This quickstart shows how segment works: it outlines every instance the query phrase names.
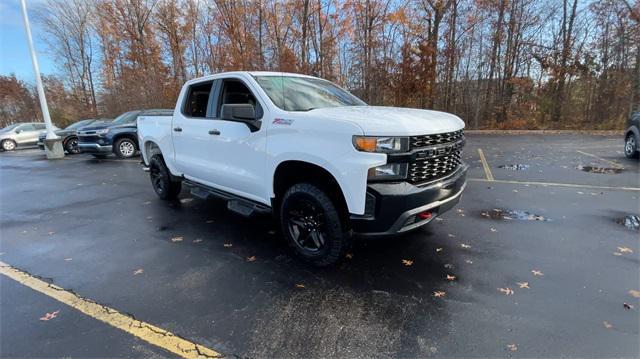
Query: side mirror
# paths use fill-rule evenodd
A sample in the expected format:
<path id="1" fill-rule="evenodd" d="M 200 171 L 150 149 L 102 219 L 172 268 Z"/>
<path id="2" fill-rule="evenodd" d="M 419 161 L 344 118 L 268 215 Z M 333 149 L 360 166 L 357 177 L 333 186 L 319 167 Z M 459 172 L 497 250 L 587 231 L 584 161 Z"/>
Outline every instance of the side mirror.
<path id="1" fill-rule="evenodd" d="M 258 131 L 261 126 L 261 121 L 256 118 L 256 114 L 253 105 L 249 104 L 226 104 L 222 105 L 221 112 L 221 116 L 222 120 L 241 122 L 245 123 L 249 128 L 253 132 Z"/>
<path id="2" fill-rule="evenodd" d="M 19 134 L 23 131 L 19 129 L 15 130 L 16 135 L 17 134 Z"/>

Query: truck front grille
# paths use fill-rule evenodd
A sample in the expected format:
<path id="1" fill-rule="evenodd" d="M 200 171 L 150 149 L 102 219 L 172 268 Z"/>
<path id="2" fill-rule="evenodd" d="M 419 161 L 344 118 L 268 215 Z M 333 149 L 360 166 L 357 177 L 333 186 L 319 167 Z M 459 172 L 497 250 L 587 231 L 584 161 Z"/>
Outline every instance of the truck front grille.
<path id="1" fill-rule="evenodd" d="M 463 130 L 453 132 L 419 136 L 414 136 L 410 138 L 411 150 L 415 149 L 447 143 L 456 142 L 464 137 Z"/>
<path id="2" fill-rule="evenodd" d="M 410 138 L 411 149 L 417 151 L 415 158 L 409 165 L 408 179 L 410 183 L 419 185 L 434 181 L 447 176 L 453 173 L 459 168 L 462 163 L 462 147 L 464 144 L 464 135 L 462 130 L 453 132 L 433 135 L 415 136 Z"/>

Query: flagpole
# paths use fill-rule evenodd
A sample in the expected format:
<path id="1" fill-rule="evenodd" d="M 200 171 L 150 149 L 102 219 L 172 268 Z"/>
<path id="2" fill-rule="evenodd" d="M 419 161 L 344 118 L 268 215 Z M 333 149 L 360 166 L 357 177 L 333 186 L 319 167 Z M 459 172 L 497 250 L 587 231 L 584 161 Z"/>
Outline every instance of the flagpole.
<path id="1" fill-rule="evenodd" d="M 35 74 L 37 90 L 41 109 L 46 128 L 46 140 L 52 140 L 59 139 L 59 137 L 55 134 L 53 125 L 51 120 L 43 86 L 32 37 L 25 0 L 21 0 L 21 4 L 24 23 L 27 36 L 33 68 Z M 56 149 L 52 141 L 51 154 L 47 150 L 47 157 L 52 158 L 63 157 L 64 155 L 63 149 L 61 157 Z M 61 143 L 59 147 L 61 148 Z"/>

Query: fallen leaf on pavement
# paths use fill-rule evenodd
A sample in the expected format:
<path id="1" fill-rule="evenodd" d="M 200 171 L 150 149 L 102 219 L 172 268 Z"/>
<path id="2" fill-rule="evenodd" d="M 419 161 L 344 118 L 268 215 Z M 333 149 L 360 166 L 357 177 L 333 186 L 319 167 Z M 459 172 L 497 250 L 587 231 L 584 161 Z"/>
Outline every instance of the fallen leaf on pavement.
<path id="1" fill-rule="evenodd" d="M 636 298 L 640 298 L 640 291 L 636 290 L 629 290 L 629 292 L 628 293 L 632 296 Z"/>
<path id="2" fill-rule="evenodd" d="M 48 235 L 51 236 L 55 234 L 55 231 L 52 231 L 48 232 Z"/>
<path id="3" fill-rule="evenodd" d="M 254 256 L 250 256 L 245 259 L 249 262 L 254 262 L 256 259 L 256 257 Z"/>
<path id="4" fill-rule="evenodd" d="M 537 270 L 532 270 L 531 273 L 535 276 L 544 276 L 544 275 L 541 271 Z"/>
<path id="5" fill-rule="evenodd" d="M 492 227 L 490 229 L 491 232 L 497 232 L 497 229 L 496 229 Z"/>
<path id="6" fill-rule="evenodd" d="M 55 311 L 50 313 L 46 313 L 43 317 L 39 318 L 42 321 L 48 321 L 54 318 L 56 318 L 59 312 L 59 310 L 57 310 Z"/>
<path id="7" fill-rule="evenodd" d="M 604 325 L 606 329 L 610 329 L 614 326 L 612 325 L 606 321 L 603 321 L 603 325 Z"/>
<path id="8" fill-rule="evenodd" d="M 447 280 L 452 281 L 456 280 L 456 276 L 447 274 L 446 277 Z"/>
<path id="9" fill-rule="evenodd" d="M 514 293 L 515 292 L 511 289 L 507 287 L 508 288 L 498 288 L 499 291 L 506 295 L 513 295 Z"/>
<path id="10" fill-rule="evenodd" d="M 529 284 L 528 282 L 517 282 L 517 283 L 521 289 L 530 289 Z"/>
<path id="11" fill-rule="evenodd" d="M 633 306 L 628 304 L 629 303 L 624 302 L 626 303 L 623 303 L 623 307 L 627 310 L 629 310 L 633 309 Z"/>
<path id="12" fill-rule="evenodd" d="M 627 247 L 617 247 L 620 253 L 633 253 L 633 250 Z"/>
<path id="13" fill-rule="evenodd" d="M 471 246 L 463 243 L 462 242 L 461 247 L 466 249 L 471 248 Z"/>
<path id="14" fill-rule="evenodd" d="M 183 241 L 183 237 L 182 236 L 179 236 L 171 238 L 171 241 L 175 243 L 176 242 L 181 242 Z"/>
<path id="15" fill-rule="evenodd" d="M 514 352 L 518 350 L 518 348 L 516 344 L 508 344 L 507 347 L 510 351 Z"/>
<path id="16" fill-rule="evenodd" d="M 473 264 L 473 261 L 469 259 L 465 260 L 465 262 L 469 264 Z"/>
<path id="17" fill-rule="evenodd" d="M 436 251 L 438 253 L 443 251 L 443 248 L 437 248 Z"/>
<path id="18" fill-rule="evenodd" d="M 353 258 L 353 254 L 352 253 L 348 253 L 344 256 L 346 257 L 344 258 L 351 259 Z"/>
<path id="19" fill-rule="evenodd" d="M 305 288 L 305 285 L 300 283 L 298 283 L 294 285 L 298 288 Z"/>
<path id="20" fill-rule="evenodd" d="M 136 275 L 142 274 L 145 271 L 141 268 L 136 270 L 133 272 L 134 277 Z"/>
<path id="21" fill-rule="evenodd" d="M 433 293 L 434 297 L 435 297 L 439 298 L 444 297 L 446 296 L 446 292 L 442 291 L 436 291 L 434 292 Z"/>
<path id="22" fill-rule="evenodd" d="M 227 248 L 229 248 L 233 246 L 233 244 L 231 243 L 224 243 L 223 246 Z"/>
<path id="23" fill-rule="evenodd" d="M 412 260 L 402 259 L 402 264 L 406 266 L 410 266 L 414 263 L 413 262 Z"/>

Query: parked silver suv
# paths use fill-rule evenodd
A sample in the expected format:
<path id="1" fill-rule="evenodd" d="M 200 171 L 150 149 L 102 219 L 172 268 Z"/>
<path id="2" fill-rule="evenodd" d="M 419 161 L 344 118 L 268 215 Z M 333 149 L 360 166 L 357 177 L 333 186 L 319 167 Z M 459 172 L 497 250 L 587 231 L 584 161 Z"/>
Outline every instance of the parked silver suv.
<path id="1" fill-rule="evenodd" d="M 18 123 L 10 125 L 4 128 L 0 129 L 0 149 L 7 151 L 11 151 L 19 147 L 33 145 L 37 143 L 39 135 L 46 130 L 45 124 L 40 122 L 28 122 L 26 123 Z"/>

